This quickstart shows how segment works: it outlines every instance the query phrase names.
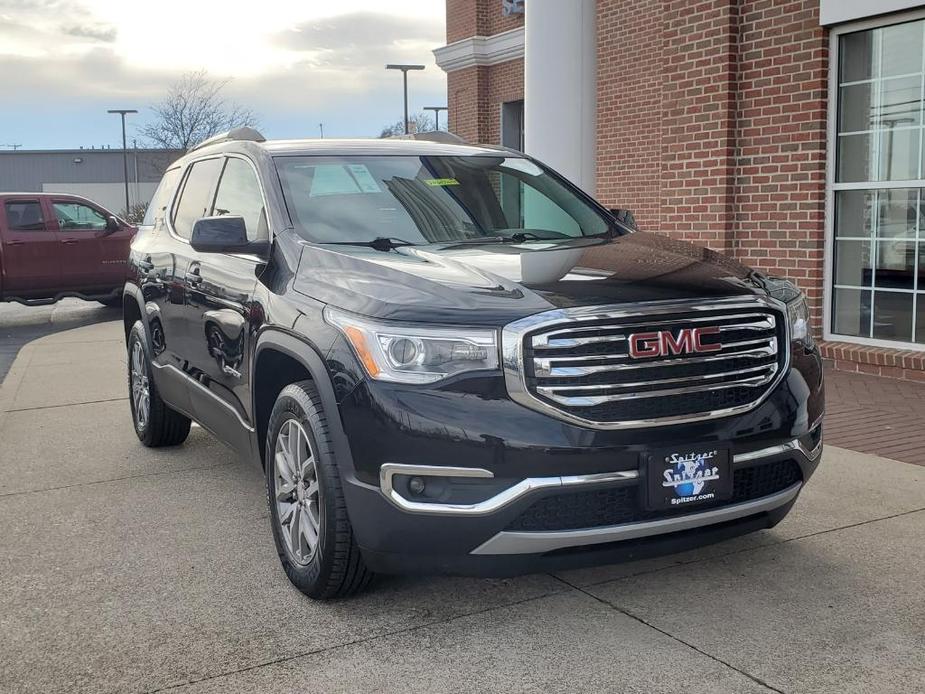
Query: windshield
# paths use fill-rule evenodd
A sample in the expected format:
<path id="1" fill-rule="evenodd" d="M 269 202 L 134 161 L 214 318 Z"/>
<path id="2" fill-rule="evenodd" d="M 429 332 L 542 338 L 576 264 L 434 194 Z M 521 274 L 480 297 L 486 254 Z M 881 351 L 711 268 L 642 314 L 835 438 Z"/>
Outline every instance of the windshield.
<path id="1" fill-rule="evenodd" d="M 515 237 L 520 241 L 562 239 L 604 234 L 611 226 L 600 212 L 530 160 L 516 157 L 492 156 L 383 156 L 343 157 L 292 156 L 275 158 L 290 215 L 297 231 L 308 240 L 323 243 L 366 242 L 386 238 L 416 244 L 465 242 L 492 237 Z"/>

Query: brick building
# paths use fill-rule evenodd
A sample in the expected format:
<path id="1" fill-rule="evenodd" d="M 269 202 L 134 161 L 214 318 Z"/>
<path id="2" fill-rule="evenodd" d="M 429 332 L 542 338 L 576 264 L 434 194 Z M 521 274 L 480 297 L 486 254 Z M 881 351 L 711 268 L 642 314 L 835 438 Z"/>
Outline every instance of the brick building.
<path id="1" fill-rule="evenodd" d="M 925 171 L 923 141 L 925 102 L 925 2 L 892 0 L 447 0 L 447 45 L 436 50 L 437 62 L 448 74 L 449 129 L 467 139 L 521 148 L 560 170 L 608 206 L 632 208 L 641 229 L 659 231 L 720 250 L 751 266 L 795 280 L 809 297 L 825 355 L 841 368 L 925 381 Z"/>

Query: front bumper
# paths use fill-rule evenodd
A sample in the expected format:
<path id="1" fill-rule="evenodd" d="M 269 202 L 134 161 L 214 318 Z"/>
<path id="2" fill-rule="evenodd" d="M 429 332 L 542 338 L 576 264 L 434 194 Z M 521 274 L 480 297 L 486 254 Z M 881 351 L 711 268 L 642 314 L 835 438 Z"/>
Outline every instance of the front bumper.
<path id="1" fill-rule="evenodd" d="M 444 573 L 466 575 L 504 575 L 641 558 L 654 554 L 684 550 L 775 525 L 785 516 L 821 457 L 821 422 L 825 406 L 819 352 L 794 347 L 789 369 L 783 379 L 754 410 L 741 414 L 657 428 L 620 431 L 590 429 L 531 410 L 511 400 L 500 377 L 478 373 L 424 389 L 365 380 L 348 349 L 338 340 L 327 359 L 338 396 L 336 428 L 342 426 L 343 443 L 336 451 L 354 535 L 371 569 L 386 573 Z M 643 486 L 641 462 L 650 451 L 672 445 L 691 446 L 715 445 L 730 449 L 734 475 L 757 469 L 791 470 L 763 493 L 739 495 L 719 506 L 673 512 L 664 518 L 638 512 Z M 418 502 L 394 488 L 414 474 L 447 475 L 453 468 L 466 471 L 467 477 L 445 497 Z M 570 503 L 567 521 L 557 525 L 556 505 Z M 549 508 L 536 510 L 547 499 Z"/>
<path id="2" fill-rule="evenodd" d="M 733 473 L 792 466 L 797 473 L 782 481 L 786 486 L 767 494 L 683 513 L 667 513 L 655 518 L 643 516 L 627 522 L 560 529 L 523 529 L 522 520 L 546 499 L 554 506 L 565 495 L 598 495 L 626 489 L 624 497 L 632 498 L 641 492 L 639 471 L 539 478 L 528 478 L 476 502 L 447 504 L 411 501 L 392 485 L 398 475 L 448 475 L 472 473 L 472 468 L 393 466 L 384 468 L 379 488 L 352 479 L 346 489 L 349 512 L 362 550 L 371 569 L 386 573 L 445 573 L 465 575 L 509 575 L 528 571 L 551 570 L 633 559 L 696 547 L 775 525 L 786 515 L 818 464 L 822 453 L 821 426 L 817 424 L 805 436 L 734 455 Z M 570 523 L 561 516 L 551 522 Z"/>

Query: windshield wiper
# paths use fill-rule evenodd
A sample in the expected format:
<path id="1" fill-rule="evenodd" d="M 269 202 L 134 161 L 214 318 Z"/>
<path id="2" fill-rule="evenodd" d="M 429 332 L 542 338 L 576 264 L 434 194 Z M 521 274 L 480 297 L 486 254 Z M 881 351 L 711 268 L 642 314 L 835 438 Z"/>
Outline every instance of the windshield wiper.
<path id="1" fill-rule="evenodd" d="M 420 245 L 393 237 L 378 237 L 371 241 L 325 242 L 325 245 L 342 245 L 363 246 L 372 248 L 376 250 L 386 252 L 397 248 Z"/>
<path id="2" fill-rule="evenodd" d="M 558 237 L 553 237 L 545 238 L 532 232 L 518 232 L 509 236 L 501 235 L 494 235 L 470 238 L 457 241 L 448 242 L 454 245 L 498 244 L 511 243 L 522 243 L 529 240 L 563 240 Z"/>

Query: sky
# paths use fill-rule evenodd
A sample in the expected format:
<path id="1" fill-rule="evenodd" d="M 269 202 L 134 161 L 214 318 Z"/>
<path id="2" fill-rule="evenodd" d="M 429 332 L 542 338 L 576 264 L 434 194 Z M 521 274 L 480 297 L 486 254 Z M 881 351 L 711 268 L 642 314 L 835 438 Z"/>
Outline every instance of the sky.
<path id="1" fill-rule="evenodd" d="M 211 79 L 231 79 L 223 95 L 257 113 L 262 133 L 269 139 L 319 136 L 319 123 L 323 123 L 326 137 L 377 136 L 384 126 L 402 120 L 401 72 L 385 71 L 385 63 L 421 63 L 428 68 L 409 75 L 411 111 L 446 103 L 446 76 L 435 64 L 432 50 L 445 43 L 445 2 L 441 0 L 252 0 L 248 2 L 203 0 L 0 0 L 0 149 L 16 143 L 24 149 L 71 148 L 122 144 L 118 116 L 105 113 L 110 108 L 137 108 L 140 114 L 127 116 L 130 146 L 138 126 L 151 118 L 150 106 L 163 97 L 170 84 L 185 72 L 206 70 Z"/>

